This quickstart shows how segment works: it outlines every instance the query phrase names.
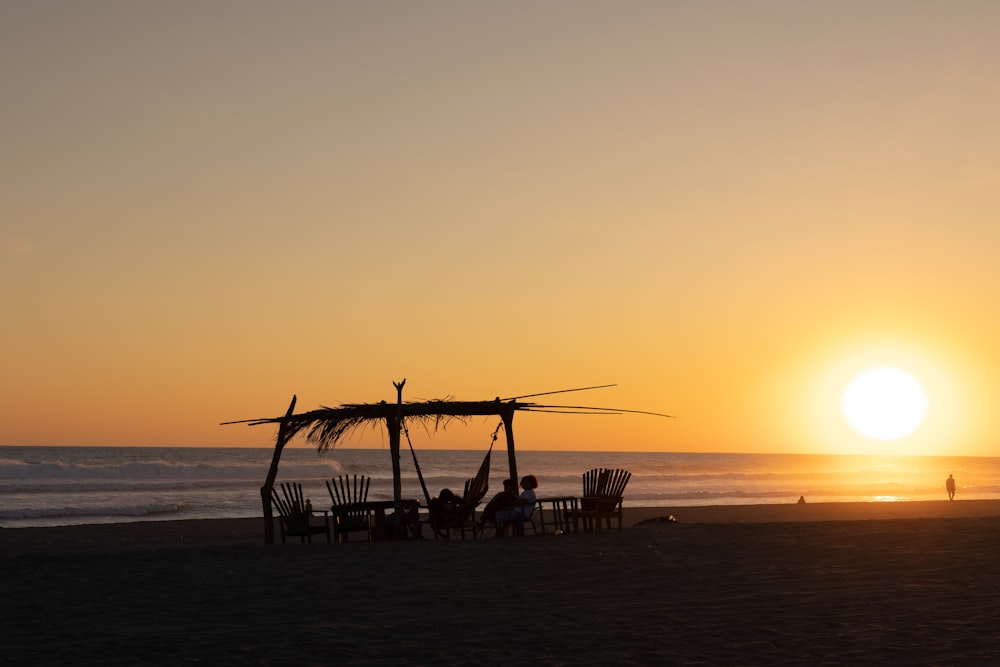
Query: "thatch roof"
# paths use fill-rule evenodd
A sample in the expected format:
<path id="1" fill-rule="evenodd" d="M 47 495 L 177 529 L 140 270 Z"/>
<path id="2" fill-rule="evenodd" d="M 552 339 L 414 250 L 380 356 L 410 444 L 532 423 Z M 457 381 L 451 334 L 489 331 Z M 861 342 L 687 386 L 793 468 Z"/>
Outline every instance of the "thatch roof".
<path id="1" fill-rule="evenodd" d="M 518 401 L 518 397 L 513 399 L 496 399 L 488 401 L 461 401 L 438 399 L 419 402 L 344 404 L 338 407 L 325 407 L 302 413 L 279 417 L 255 419 L 229 423 L 246 423 L 250 425 L 271 424 L 284 424 L 288 440 L 304 432 L 309 441 L 317 445 L 320 453 L 334 447 L 345 437 L 361 428 L 374 427 L 398 417 L 405 421 L 416 421 L 436 430 L 455 420 L 464 421 L 473 416 L 501 416 L 518 411 L 551 412 L 582 414 L 618 414 L 628 412 L 670 417 L 656 413 L 608 408 L 580 406 L 548 405 Z"/>
<path id="2" fill-rule="evenodd" d="M 308 440 L 317 445 L 321 452 L 334 447 L 344 438 L 361 428 L 376 427 L 398 417 L 410 422 L 418 421 L 436 429 L 456 419 L 462 421 L 474 416 L 500 415 L 503 409 L 511 410 L 522 409 L 518 404 L 492 401 L 466 402 L 443 400 L 394 404 L 385 402 L 362 404 L 344 404 L 338 407 L 325 407 L 285 417 L 251 421 L 251 425 L 267 423 L 284 423 L 289 439 L 305 432 Z"/>

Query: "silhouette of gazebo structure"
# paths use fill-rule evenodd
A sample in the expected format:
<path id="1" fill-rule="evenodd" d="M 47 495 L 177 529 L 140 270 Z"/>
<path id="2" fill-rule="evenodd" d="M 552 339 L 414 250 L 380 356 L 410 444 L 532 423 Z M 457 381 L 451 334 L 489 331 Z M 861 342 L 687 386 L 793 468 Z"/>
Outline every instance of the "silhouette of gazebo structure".
<path id="1" fill-rule="evenodd" d="M 406 380 L 393 383 L 397 394 L 395 403 L 385 402 L 342 405 L 338 407 L 325 407 L 297 414 L 294 411 L 297 399 L 294 395 L 284 416 L 243 420 L 223 424 L 245 423 L 249 425 L 278 424 L 274 453 L 265 483 L 260 489 L 265 523 L 265 543 L 273 543 L 274 533 L 271 494 L 277 474 L 281 453 L 286 444 L 298 435 L 305 433 L 308 440 L 316 444 L 321 454 L 358 429 L 382 422 L 388 434 L 393 475 L 394 510 L 399 517 L 403 515 L 400 461 L 401 437 L 406 421 L 417 421 L 438 427 L 456 419 L 463 421 L 474 416 L 498 416 L 505 430 L 510 480 L 518 480 L 513 426 L 513 415 L 519 411 L 552 412 L 579 414 L 618 414 L 626 412 L 671 417 L 660 413 L 612 408 L 539 404 L 522 400 L 540 396 L 610 387 L 615 385 L 603 385 L 538 393 L 510 398 L 481 401 L 432 400 L 416 402 L 403 402 L 402 393 Z"/>

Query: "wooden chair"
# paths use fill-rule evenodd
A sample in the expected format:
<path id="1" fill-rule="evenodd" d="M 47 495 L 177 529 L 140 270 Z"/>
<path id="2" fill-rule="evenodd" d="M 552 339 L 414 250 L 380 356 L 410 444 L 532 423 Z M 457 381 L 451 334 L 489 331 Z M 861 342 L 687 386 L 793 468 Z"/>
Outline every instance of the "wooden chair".
<path id="1" fill-rule="evenodd" d="M 372 528 L 369 509 L 362 504 L 366 503 L 371 479 L 363 475 L 359 476 L 344 475 L 325 481 L 332 501 L 331 512 L 333 519 L 333 531 L 335 541 L 339 543 L 347 542 L 349 533 L 365 531 L 367 541 L 372 542 Z"/>
<path id="2" fill-rule="evenodd" d="M 486 529 L 492 527 L 496 536 L 511 534 L 515 536 L 522 536 L 526 535 L 525 527 L 530 525 L 534 535 L 539 535 L 538 525 L 535 518 L 535 510 L 539 504 L 537 500 L 526 517 L 522 514 L 498 527 L 495 519 L 488 521 L 485 520 L 475 524 L 477 532 L 479 536 L 484 536 Z"/>
<path id="3" fill-rule="evenodd" d="M 272 507 L 276 508 L 278 512 L 280 534 L 282 543 L 286 542 L 286 537 L 299 537 L 302 543 L 312 543 L 312 535 L 326 533 L 327 542 L 331 541 L 329 514 L 325 511 L 322 512 L 324 522 L 322 526 L 312 524 L 312 513 L 309 509 L 308 503 L 304 498 L 301 483 L 280 483 L 281 494 L 272 486 L 271 491 Z"/>
<path id="4" fill-rule="evenodd" d="M 618 531 L 622 531 L 622 506 L 624 490 L 632 474 L 627 470 L 595 468 L 583 474 L 583 496 L 579 499 L 578 508 L 572 515 L 574 531 L 579 530 L 581 519 L 586 530 L 602 531 L 604 524 L 610 529 L 612 519 L 617 519 Z"/>

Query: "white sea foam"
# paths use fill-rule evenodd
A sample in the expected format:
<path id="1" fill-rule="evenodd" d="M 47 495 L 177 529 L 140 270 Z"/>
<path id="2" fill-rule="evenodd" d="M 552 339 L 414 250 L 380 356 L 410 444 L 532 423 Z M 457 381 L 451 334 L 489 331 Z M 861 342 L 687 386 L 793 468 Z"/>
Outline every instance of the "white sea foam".
<path id="1" fill-rule="evenodd" d="M 148 518 L 181 513 L 184 508 L 183 502 L 173 504 L 156 504 L 121 506 L 111 504 L 69 507 L 50 507 L 7 509 L 0 509 L 0 520 L 59 519 L 70 519 L 77 518 L 84 519 L 97 516 L 110 517 L 137 518 Z"/>
<path id="2" fill-rule="evenodd" d="M 534 473 L 540 478 L 539 496 L 581 495 L 581 473 L 593 467 L 625 468 L 633 473 L 625 498 L 626 505 L 671 507 L 688 505 L 786 503 L 804 495 L 811 501 L 864 501 L 889 497 L 907 500 L 944 498 L 943 480 L 952 472 L 959 481 L 959 498 L 1000 498 L 1000 458 L 914 457 L 903 458 L 787 455 L 518 451 L 518 474 Z M 262 515 L 260 492 L 274 453 L 269 449 L 0 447 L 0 526 L 50 525 L 183 518 L 253 517 Z M 318 510 L 330 503 L 325 481 L 340 474 L 371 476 L 370 499 L 387 499 L 392 497 L 392 465 L 386 449 L 334 449 L 320 456 L 311 448 L 286 448 L 282 455 L 277 482 L 300 482 Z M 486 450 L 417 450 L 417 459 L 429 496 L 447 487 L 460 492 L 464 481 L 476 474 Z M 401 462 L 403 496 L 425 499 L 411 452 L 404 450 Z M 498 449 L 492 453 L 490 488 L 497 491 L 508 474 L 506 451 Z"/>
<path id="3" fill-rule="evenodd" d="M 68 463 L 63 461 L 35 463 L 5 459 L 0 462 L 0 484 L 19 482 L 23 484 L 39 483 L 48 488 L 56 484 L 79 488 L 94 488 L 102 482 L 116 481 L 130 483 L 163 482 L 171 484 L 181 484 L 193 482 L 241 482 L 259 480 L 268 468 L 259 465 L 243 464 L 222 465 L 218 464 L 172 463 L 157 461 L 145 463 L 133 462 L 101 465 Z M 319 479 L 340 474 L 342 468 L 334 460 L 314 463 L 286 463 L 280 467 L 284 475 L 298 478 Z"/>

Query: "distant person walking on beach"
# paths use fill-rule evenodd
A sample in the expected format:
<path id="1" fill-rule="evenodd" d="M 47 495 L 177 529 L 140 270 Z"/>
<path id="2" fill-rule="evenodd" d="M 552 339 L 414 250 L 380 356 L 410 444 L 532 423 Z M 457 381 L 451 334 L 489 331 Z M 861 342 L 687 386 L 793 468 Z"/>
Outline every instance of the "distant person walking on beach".
<path id="1" fill-rule="evenodd" d="M 956 492 L 956 483 L 954 478 L 952 474 L 948 474 L 950 475 L 946 481 L 946 488 L 949 496 L 949 500 L 953 500 Z"/>

